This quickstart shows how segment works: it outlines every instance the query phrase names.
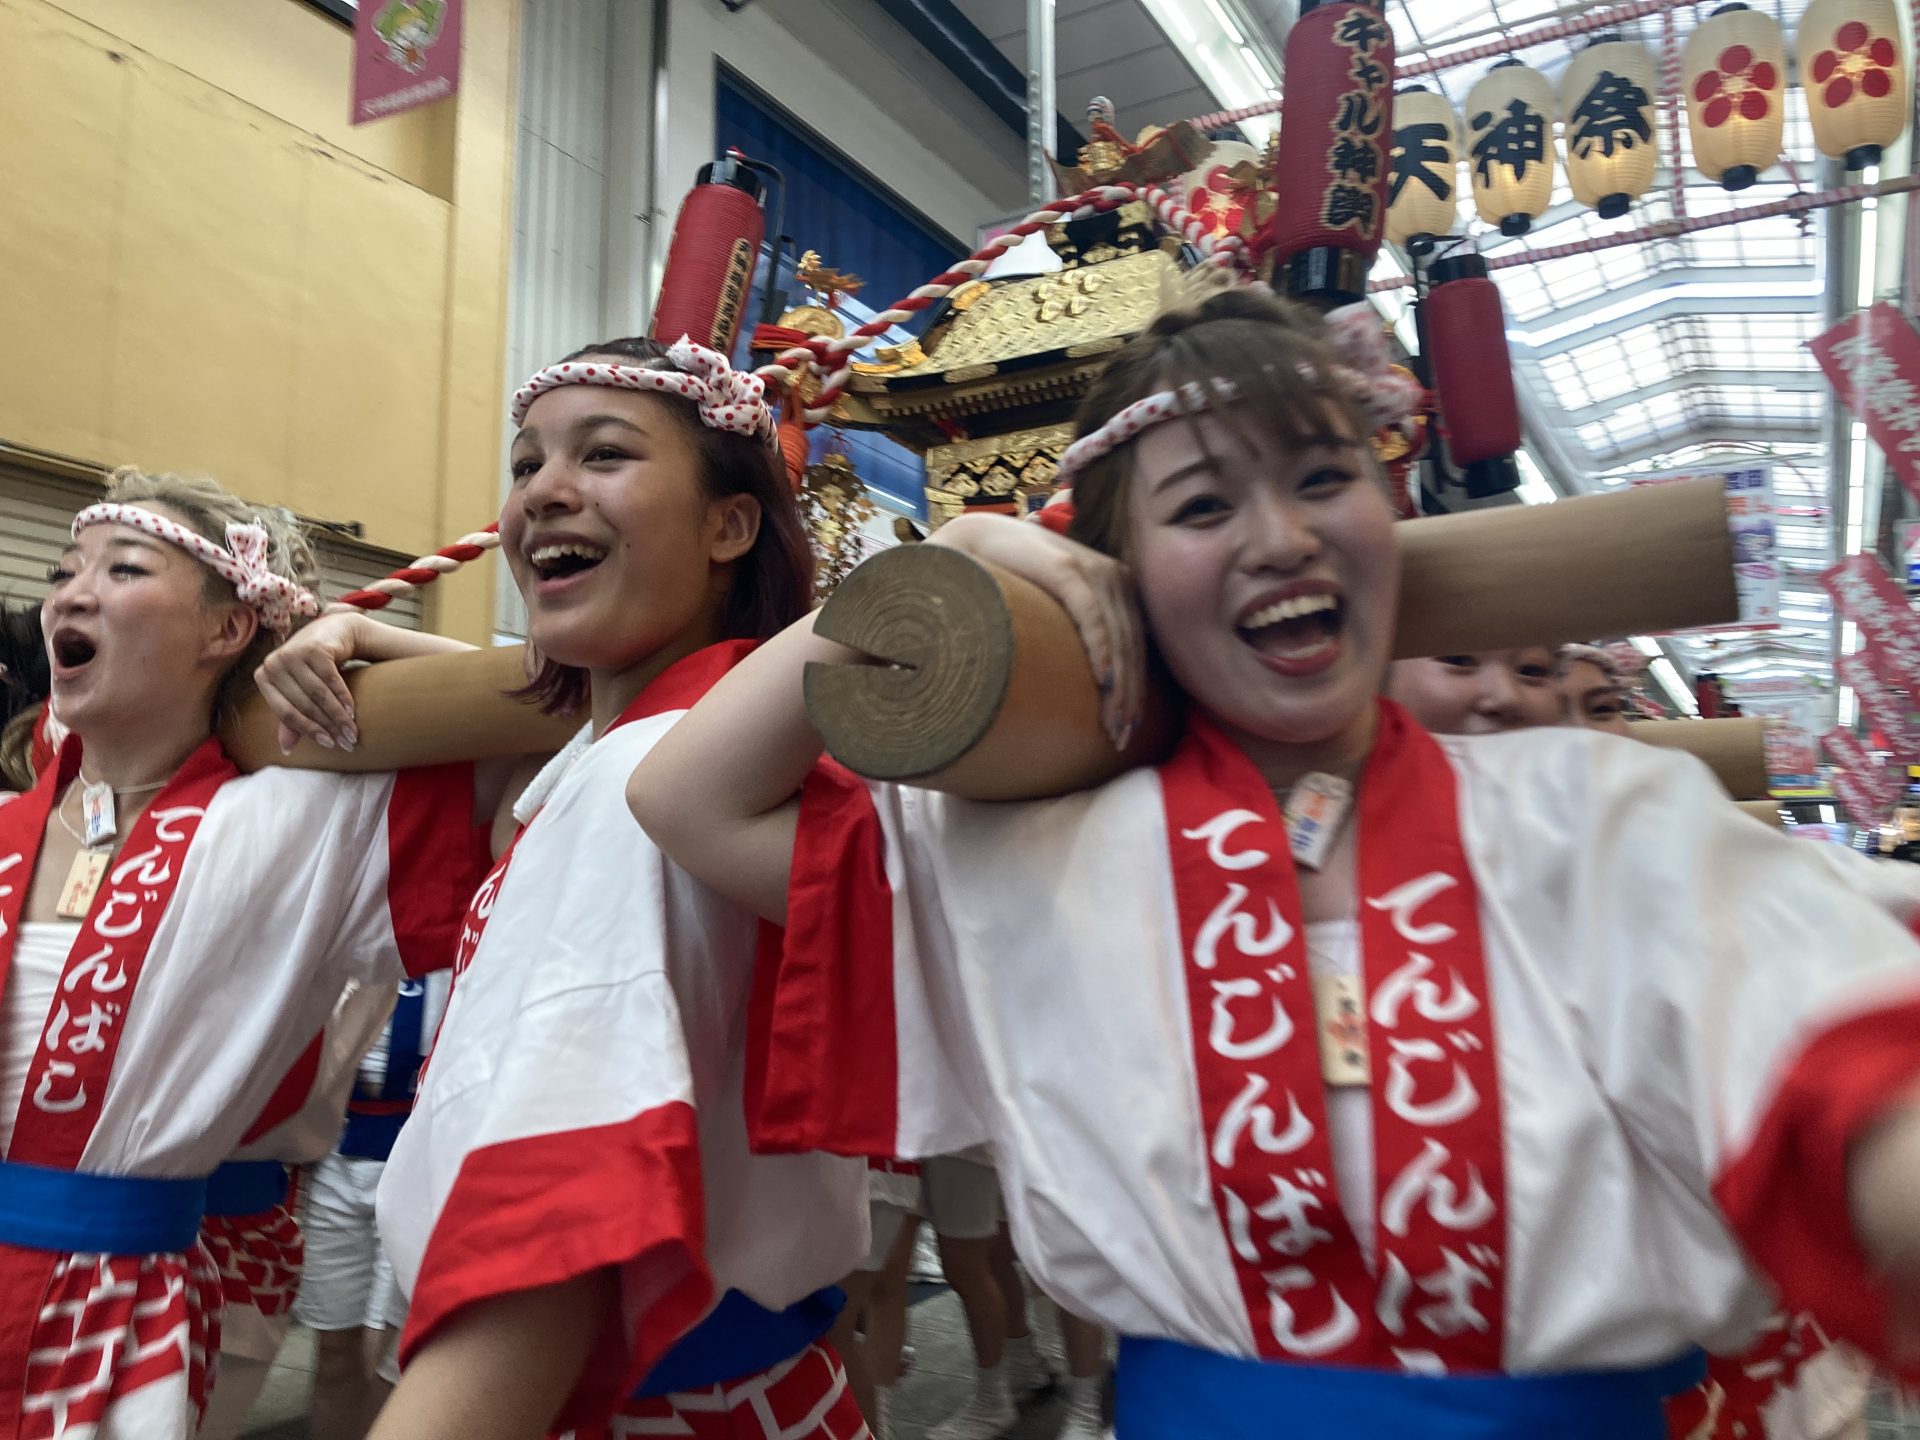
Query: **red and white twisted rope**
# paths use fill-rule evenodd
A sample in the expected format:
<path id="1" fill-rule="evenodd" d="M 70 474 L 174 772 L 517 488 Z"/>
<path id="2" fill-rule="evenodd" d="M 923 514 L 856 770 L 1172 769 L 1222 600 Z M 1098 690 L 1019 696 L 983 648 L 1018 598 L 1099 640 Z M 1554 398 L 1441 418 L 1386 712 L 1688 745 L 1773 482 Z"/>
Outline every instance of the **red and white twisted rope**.
<path id="1" fill-rule="evenodd" d="M 1237 235 L 1214 237 L 1204 221 L 1190 214 L 1180 202 L 1158 187 L 1123 184 L 1095 188 L 1055 202 L 1034 213 L 841 338 L 823 338 L 784 351 L 754 373 L 773 380 L 807 367 L 824 376 L 822 390 L 803 414 L 808 425 L 826 421 L 851 376 L 854 355 L 874 339 L 945 298 L 962 285 L 980 277 L 1000 255 L 1027 236 L 1072 218 L 1110 211 L 1137 197 L 1151 205 L 1163 225 L 1200 250 L 1208 263 L 1245 265 L 1245 244 Z"/>
<path id="2" fill-rule="evenodd" d="M 853 355 L 869 341 L 941 300 L 961 285 L 980 276 L 1000 254 L 1025 237 L 1067 219 L 1109 211 L 1137 197 L 1150 203 L 1164 226 L 1201 250 L 1209 263 L 1243 265 L 1245 245 L 1238 235 L 1212 237 L 1206 224 L 1159 187 L 1127 184 L 1101 187 L 1055 202 L 1030 216 L 850 333 L 837 340 L 822 339 L 786 350 L 753 373 L 772 379 L 807 366 L 827 375 L 822 391 L 804 414 L 809 425 L 826 420 L 850 376 Z M 327 607 L 330 614 L 351 610 L 375 610 L 458 569 L 499 545 L 496 523 L 415 560 L 361 590 L 344 595 Z"/>
<path id="3" fill-rule="evenodd" d="M 1662 57 L 1665 119 L 1668 135 L 1672 215 L 1677 220 L 1687 219 L 1686 170 L 1681 134 L 1681 116 L 1685 105 L 1680 47 L 1678 42 L 1675 10 L 1669 9 L 1663 17 L 1663 52 Z"/>
<path id="4" fill-rule="evenodd" d="M 352 610 L 377 610 L 390 604 L 394 599 L 432 583 L 442 575 L 451 573 L 499 545 L 497 522 L 468 535 L 430 554 L 419 557 L 365 588 L 344 595 L 327 607 L 328 614 Z"/>

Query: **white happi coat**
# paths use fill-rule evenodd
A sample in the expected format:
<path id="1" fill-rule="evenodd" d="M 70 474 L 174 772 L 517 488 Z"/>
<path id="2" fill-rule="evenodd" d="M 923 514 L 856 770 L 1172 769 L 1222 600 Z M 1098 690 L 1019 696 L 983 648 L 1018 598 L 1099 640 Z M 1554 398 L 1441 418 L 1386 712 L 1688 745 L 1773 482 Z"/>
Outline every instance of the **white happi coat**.
<path id="1" fill-rule="evenodd" d="M 729 1288 L 773 1310 L 786 1307 L 852 1272 L 867 1251 L 864 1165 L 828 1157 L 751 1157 L 742 1103 L 744 1038 L 758 922 L 667 861 L 633 820 L 624 802 L 626 778 L 677 717 L 751 647 L 740 641 L 697 651 L 658 677 L 604 736 L 564 757 L 535 783 L 545 798 L 473 901 L 451 997 L 414 1104 L 380 1181 L 377 1224 L 411 1308 L 401 1347 L 404 1362 L 464 1305 L 611 1267 L 618 1271 L 624 1331 L 591 1360 L 562 1415 L 562 1427 L 602 1420 Z"/>
<path id="2" fill-rule="evenodd" d="M 1543 731 L 1437 741 L 1458 780 L 1458 833 L 1473 876 L 1493 1022 L 1505 1176 L 1503 1369 L 1513 1374 L 1646 1367 L 1698 1346 L 1738 1352 L 1777 1303 L 1829 1302 L 1828 1327 L 1866 1346 L 1884 1338 L 1846 1218 L 1841 1166 L 1847 1140 L 1920 1071 L 1920 950 L 1907 930 L 1915 886 L 1762 826 L 1737 811 L 1693 758 L 1601 734 Z M 1206 1134 L 1198 1098 L 1250 1044 L 1266 1011 L 1223 998 L 1197 1018 L 1189 999 L 1190 967 L 1212 965 L 1214 945 L 1284 960 L 1280 931 L 1243 899 L 1237 839 L 1211 849 L 1220 903 L 1192 949 L 1183 938 L 1172 858 L 1225 838 L 1273 802 L 1249 764 L 1238 809 L 1181 836 L 1168 831 L 1172 767 L 1129 773 L 1091 792 L 1035 803 L 977 803 L 819 770 L 803 795 L 784 954 L 755 1004 L 765 1083 L 749 1097 L 756 1145 L 919 1157 L 992 1143 L 1017 1245 L 1040 1285 L 1062 1305 L 1126 1335 L 1167 1338 L 1233 1356 L 1287 1359 L 1293 1323 L 1284 1254 L 1254 1253 L 1244 1205 L 1230 1217 L 1209 1172 L 1210 1152 L 1289 1147 L 1279 1104 Z M 1375 993 L 1372 1086 L 1327 1092 L 1339 1202 L 1372 1263 L 1377 1255 L 1369 1137 L 1405 1058 L 1382 1049 Z M 1482 1324 L 1473 1284 L 1449 1289 L 1438 1274 L 1401 1281 L 1396 1320 L 1423 1304 L 1463 1334 Z M 1305 944 L 1314 974 L 1353 969 L 1354 925 L 1313 926 Z M 1471 1211 L 1479 1177 L 1402 1191 L 1439 1213 Z M 1435 977 L 1398 988 L 1396 1008 L 1467 1013 Z M 1280 1181 L 1260 1219 L 1278 1221 L 1280 1201 L 1318 1202 Z M 1440 1094 L 1438 1046 L 1409 1094 Z M 1416 906 L 1400 934 L 1418 940 L 1435 929 Z"/>
<path id="3" fill-rule="evenodd" d="M 278 769 L 227 779 L 213 794 L 185 853 L 174 892 L 154 930 L 131 1006 L 106 1007 L 123 1033 L 78 1170 L 157 1177 L 203 1177 L 235 1153 L 352 979 L 391 988 L 404 972 L 444 965 L 453 948 L 466 893 L 487 862 L 483 832 L 472 826 L 472 768 L 451 766 L 402 774 L 347 776 Z M 37 1253 L 0 1245 L 0 1262 L 18 1266 L 31 1294 L 16 1286 L 0 1304 L 41 1310 L 22 1351 L 11 1349 L 15 1327 L 0 1325 L 0 1435 L 98 1440 L 185 1440 L 196 1427 L 211 1342 L 217 1341 L 220 1282 L 206 1252 L 114 1258 L 83 1253 L 53 1258 L 51 1281 L 26 1279 Z M 0 925 L 29 885 L 47 796 L 39 790 L 0 805 Z M 55 1086 L 29 1086 L 19 1109 L 70 1102 Z M 78 1002 L 86 985 L 62 982 L 61 994 Z M 50 794 L 60 767 L 49 766 L 41 785 Z M 15 1116 L 0 1121 L 11 1138 Z"/>

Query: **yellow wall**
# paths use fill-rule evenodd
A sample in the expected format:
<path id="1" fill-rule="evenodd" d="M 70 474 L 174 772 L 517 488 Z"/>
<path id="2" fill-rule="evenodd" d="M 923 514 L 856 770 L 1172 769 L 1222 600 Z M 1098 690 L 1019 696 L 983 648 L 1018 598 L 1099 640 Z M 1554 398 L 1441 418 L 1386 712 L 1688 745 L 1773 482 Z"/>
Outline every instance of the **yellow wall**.
<path id="1" fill-rule="evenodd" d="M 467 0 L 461 90 L 456 100 L 358 128 L 346 125 L 351 58 L 346 28 L 294 0 L 0 0 L 0 441 L 94 461 L 211 473 L 246 495 L 322 519 L 360 522 L 371 544 L 415 554 L 486 522 L 497 508 L 518 0 Z M 491 577 L 475 573 L 436 586 L 428 621 L 446 632 L 484 641 L 491 629 Z"/>

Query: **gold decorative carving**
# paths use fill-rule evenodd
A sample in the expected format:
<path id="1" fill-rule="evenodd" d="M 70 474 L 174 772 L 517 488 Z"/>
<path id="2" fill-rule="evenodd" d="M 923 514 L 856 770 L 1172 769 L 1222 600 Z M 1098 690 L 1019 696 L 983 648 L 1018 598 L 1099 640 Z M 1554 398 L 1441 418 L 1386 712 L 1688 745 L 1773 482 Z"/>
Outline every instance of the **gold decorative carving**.
<path id="1" fill-rule="evenodd" d="M 1064 316 L 1076 319 L 1087 314 L 1094 304 L 1094 298 L 1107 284 L 1103 274 L 1090 268 L 1052 275 L 1034 290 L 1035 317 L 1040 324 L 1048 325 Z"/>
<path id="2" fill-rule="evenodd" d="M 934 528 L 962 512 L 969 498 L 978 497 L 1025 502 L 1051 494 L 1059 459 L 1072 438 L 1072 425 L 1059 424 L 937 446 L 927 452 L 929 518 Z"/>
<path id="3" fill-rule="evenodd" d="M 994 284 L 956 317 L 929 357 L 887 372 L 867 366 L 858 367 L 862 375 L 903 379 L 938 373 L 952 384 L 993 374 L 981 366 L 997 366 L 1006 361 L 1138 333 L 1149 324 L 1158 304 L 1160 277 L 1175 263 L 1155 249 L 1109 261 L 1098 272 L 1068 271 Z M 860 387 L 868 393 L 887 387 L 869 380 Z"/>
<path id="4" fill-rule="evenodd" d="M 982 363 L 943 372 L 942 378 L 949 384 L 959 384 L 991 377 L 997 373 L 998 367 L 993 363 Z"/>
<path id="5" fill-rule="evenodd" d="M 954 290 L 948 298 L 948 302 L 954 310 L 964 312 L 985 295 L 989 293 L 993 288 L 990 282 L 979 278 L 965 283 Z"/>
<path id="6" fill-rule="evenodd" d="M 800 498 L 803 517 L 811 536 L 816 559 L 815 601 L 824 601 L 866 553 L 863 529 L 878 513 L 847 455 L 834 451 L 806 469 Z"/>
<path id="7" fill-rule="evenodd" d="M 899 346 L 876 346 L 874 352 L 877 359 L 873 361 L 853 360 L 851 368 L 856 375 L 891 375 L 908 368 L 925 364 L 927 357 L 918 338 L 913 338 Z"/>
<path id="8" fill-rule="evenodd" d="M 837 315 L 822 306 L 808 304 L 791 308 L 782 314 L 778 323 L 783 327 L 799 331 L 807 335 L 839 339 L 845 335 L 845 325 Z"/>

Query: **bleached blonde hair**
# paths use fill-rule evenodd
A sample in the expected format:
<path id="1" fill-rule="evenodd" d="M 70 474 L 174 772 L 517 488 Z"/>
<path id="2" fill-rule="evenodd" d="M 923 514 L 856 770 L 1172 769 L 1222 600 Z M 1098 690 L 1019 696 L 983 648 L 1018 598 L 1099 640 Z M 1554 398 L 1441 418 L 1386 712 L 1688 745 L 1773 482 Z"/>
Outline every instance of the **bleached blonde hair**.
<path id="1" fill-rule="evenodd" d="M 318 594 L 319 569 L 315 554 L 296 518 L 286 509 L 254 505 L 236 496 L 210 477 L 145 472 L 131 465 L 113 470 L 104 499 L 109 502 L 162 506 L 188 527 L 217 545 L 226 545 L 227 525 L 253 523 L 264 529 L 268 537 L 267 565 L 274 573 Z M 286 637 L 262 625 L 244 654 L 229 668 L 216 693 L 216 719 L 228 714 L 252 689 L 253 672 Z M 232 583 L 203 566 L 208 598 L 212 603 L 237 599 Z M 295 615 L 287 635 L 304 622 Z"/>

